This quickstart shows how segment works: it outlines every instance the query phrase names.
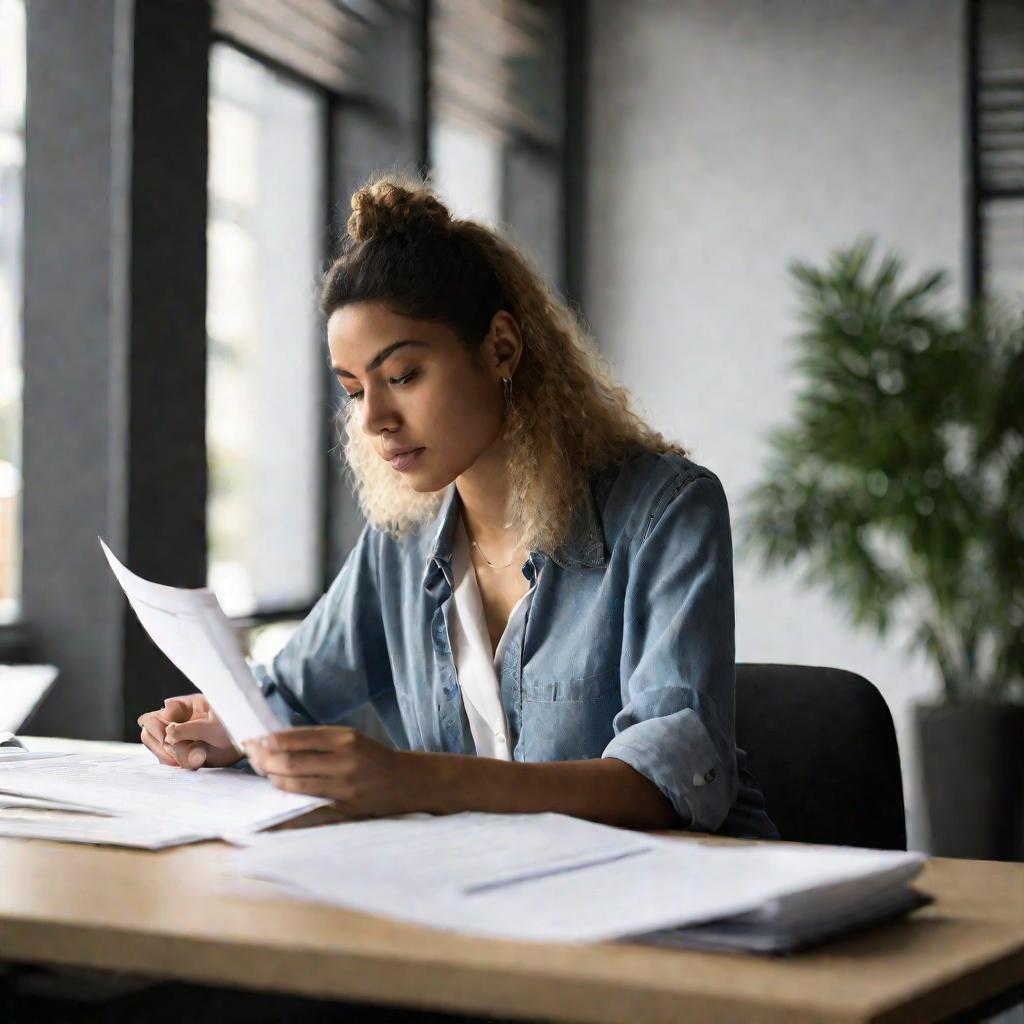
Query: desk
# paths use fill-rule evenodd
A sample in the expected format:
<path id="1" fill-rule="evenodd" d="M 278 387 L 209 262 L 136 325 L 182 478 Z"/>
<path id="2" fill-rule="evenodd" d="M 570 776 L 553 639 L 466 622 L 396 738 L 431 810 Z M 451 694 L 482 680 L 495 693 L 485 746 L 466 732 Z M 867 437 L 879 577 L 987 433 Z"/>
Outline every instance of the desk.
<path id="1" fill-rule="evenodd" d="M 4 959 L 127 971 L 146 976 L 333 999 L 521 1019 L 594 1022 L 740 1021 L 744 1022 L 935 1021 L 1024 984 L 1024 864 L 932 858 L 916 884 L 937 900 L 904 920 L 786 959 L 670 951 L 625 944 L 551 945 L 489 941 L 427 930 L 353 912 L 225 889 L 222 867 L 230 848 L 216 842 L 153 853 L 37 841 L 0 840 L 0 949 Z M 726 844 L 740 841 L 682 833 L 678 841 Z"/>

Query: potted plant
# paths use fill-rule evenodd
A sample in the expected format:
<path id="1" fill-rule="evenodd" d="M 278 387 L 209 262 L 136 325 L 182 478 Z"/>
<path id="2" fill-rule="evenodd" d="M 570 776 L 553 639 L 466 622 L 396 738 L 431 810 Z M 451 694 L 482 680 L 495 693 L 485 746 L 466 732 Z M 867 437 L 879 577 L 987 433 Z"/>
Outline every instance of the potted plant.
<path id="1" fill-rule="evenodd" d="M 946 272 L 932 272 L 904 286 L 904 263 L 894 254 L 872 261 L 873 241 L 864 239 L 831 255 L 821 269 L 797 261 L 788 268 L 800 296 L 797 370 L 802 378 L 792 422 L 772 430 L 761 480 L 743 496 L 739 544 L 769 568 L 799 564 L 805 582 L 826 587 L 856 623 L 885 634 L 896 620 L 909 625 L 908 650 L 923 650 L 937 667 L 944 686 L 939 702 L 914 707 L 933 854 L 1006 859 L 1024 858 L 1024 314 L 1003 303 L 977 301 L 961 312 L 943 298 Z"/>

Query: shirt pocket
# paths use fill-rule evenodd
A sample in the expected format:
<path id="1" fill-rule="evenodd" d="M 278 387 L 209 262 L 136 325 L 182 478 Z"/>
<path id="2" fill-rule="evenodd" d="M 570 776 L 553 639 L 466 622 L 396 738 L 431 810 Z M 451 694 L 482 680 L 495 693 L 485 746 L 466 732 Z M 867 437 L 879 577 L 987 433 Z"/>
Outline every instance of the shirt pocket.
<path id="1" fill-rule="evenodd" d="M 544 680 L 524 681 L 523 702 L 522 741 L 525 760 L 535 762 L 574 760 L 600 757 L 614 733 L 613 720 L 622 707 L 618 667 L 559 681 Z"/>
<path id="2" fill-rule="evenodd" d="M 523 676 L 523 703 L 559 703 L 563 702 L 578 703 L 600 700 L 612 689 L 617 695 L 619 691 L 619 668 L 616 666 L 578 677 L 556 681 L 547 678 L 531 679 Z"/>

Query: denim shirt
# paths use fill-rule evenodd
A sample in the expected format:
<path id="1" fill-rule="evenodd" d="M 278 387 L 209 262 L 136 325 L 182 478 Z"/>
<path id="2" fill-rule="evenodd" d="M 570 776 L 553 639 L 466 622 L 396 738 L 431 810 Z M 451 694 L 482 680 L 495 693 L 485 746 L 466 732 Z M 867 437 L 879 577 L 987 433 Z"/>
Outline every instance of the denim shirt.
<path id="1" fill-rule="evenodd" d="M 727 498 L 716 474 L 682 456 L 638 450 L 620 462 L 591 473 L 589 493 L 576 514 L 568 541 L 551 554 L 532 550 L 521 571 L 535 591 L 525 629 L 506 651 L 500 682 L 514 760 L 540 762 L 609 757 L 624 761 L 650 780 L 670 800 L 688 829 L 745 837 L 779 838 L 734 735 L 735 671 L 732 543 Z M 274 710 L 293 725 L 338 723 L 367 703 L 371 704 L 398 748 L 475 754 L 448 634 L 453 592 L 452 549 L 461 503 L 452 483 L 437 517 L 397 541 L 367 523 L 334 582 L 274 660 L 253 670 Z"/>

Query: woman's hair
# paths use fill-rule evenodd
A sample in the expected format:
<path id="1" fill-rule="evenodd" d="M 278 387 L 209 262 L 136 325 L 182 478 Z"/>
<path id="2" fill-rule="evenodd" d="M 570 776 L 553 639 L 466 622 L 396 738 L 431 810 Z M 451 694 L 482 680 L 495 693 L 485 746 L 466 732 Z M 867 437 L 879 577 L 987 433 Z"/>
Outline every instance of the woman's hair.
<path id="1" fill-rule="evenodd" d="M 322 280 L 320 303 L 324 317 L 351 303 L 380 303 L 396 315 L 445 324 L 474 352 L 484 339 L 495 313 L 507 310 L 520 328 L 523 345 L 504 422 L 510 488 L 510 525 L 526 549 L 553 552 L 568 539 L 577 506 L 583 497 L 590 470 L 620 460 L 638 446 L 649 451 L 687 453 L 683 447 L 665 440 L 631 409 L 628 391 L 613 382 L 609 369 L 574 313 L 556 296 L 525 256 L 491 229 L 471 220 L 455 219 L 423 180 L 391 172 L 375 175 L 351 197 L 352 211 L 340 254 Z M 371 524 L 400 540 L 410 528 L 437 516 L 445 492 L 418 493 L 378 455 L 349 404 L 339 415 L 343 447 L 362 511 Z"/>

